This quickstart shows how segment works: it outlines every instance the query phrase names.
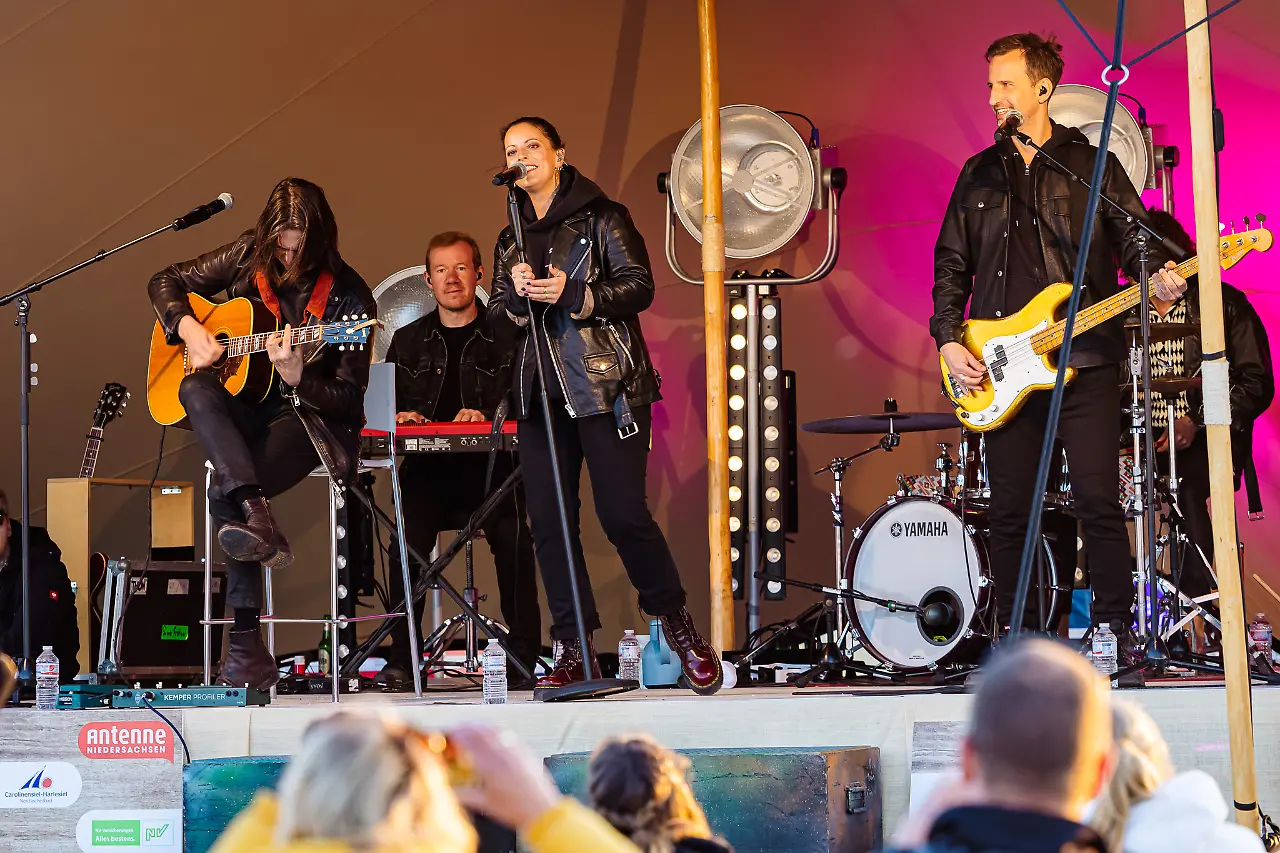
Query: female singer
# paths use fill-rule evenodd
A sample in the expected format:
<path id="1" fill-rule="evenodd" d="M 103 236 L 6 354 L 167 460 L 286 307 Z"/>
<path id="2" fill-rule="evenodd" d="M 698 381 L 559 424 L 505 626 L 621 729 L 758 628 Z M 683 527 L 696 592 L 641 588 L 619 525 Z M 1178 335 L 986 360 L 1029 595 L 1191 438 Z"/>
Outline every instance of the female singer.
<path id="1" fill-rule="evenodd" d="M 660 618 L 668 641 L 679 654 L 685 676 L 696 693 L 711 694 L 721 687 L 723 675 L 718 655 L 697 630 L 685 605 L 686 595 L 665 537 L 650 513 L 646 497 L 646 471 L 651 432 L 651 404 L 660 399 L 658 377 L 651 363 L 638 317 L 653 301 L 654 285 L 644 241 L 623 205 L 609 199 L 594 183 L 565 162 L 565 148 L 557 131 L 546 119 L 523 116 L 502 129 L 506 163 L 525 165 L 525 176 L 516 182 L 527 262 L 520 262 L 510 225 L 498 235 L 491 306 L 528 330 L 532 300 L 551 410 L 553 435 L 548 436 L 537 383 L 538 371 L 528 333 L 522 337 L 513 373 L 512 416 L 518 418 L 521 458 L 533 537 L 553 622 L 551 634 L 562 646 L 551 673 L 539 680 L 539 687 L 555 687 L 599 675 L 594 648 L 581 649 L 551 464 L 551 446 L 558 448 L 582 608 L 588 632 L 601 627 L 580 541 L 578 488 L 585 459 L 601 526 L 619 554 L 644 611 Z"/>

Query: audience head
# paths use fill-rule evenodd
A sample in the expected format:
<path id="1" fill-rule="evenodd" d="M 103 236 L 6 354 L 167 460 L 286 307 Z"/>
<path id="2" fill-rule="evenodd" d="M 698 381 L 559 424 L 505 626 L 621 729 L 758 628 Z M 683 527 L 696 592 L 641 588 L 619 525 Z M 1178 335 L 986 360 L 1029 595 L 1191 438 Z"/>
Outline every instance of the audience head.
<path id="1" fill-rule="evenodd" d="M 1111 765 L 1112 735 L 1108 685 L 1084 658 L 1052 640 L 1029 639 L 1016 642 L 1010 650 L 997 653 L 982 672 L 974 702 L 970 727 L 962 753 L 965 779 L 981 789 L 981 798 L 991 805 L 1037 811 L 1078 820 L 1088 802 L 1095 798 L 1105 783 Z"/>
<path id="2" fill-rule="evenodd" d="M 594 809 L 646 853 L 671 853 L 676 842 L 685 838 L 711 838 L 711 833 L 704 814 L 693 794 L 686 777 L 689 763 L 684 757 L 663 747 L 645 734 L 606 739 L 597 749 L 592 757 L 588 773 L 589 796 Z"/>
<path id="3" fill-rule="evenodd" d="M 301 751 L 290 762 L 280 780 L 276 842 L 282 844 L 309 839 L 339 840 L 361 849 L 400 845 L 443 853 L 472 853 L 476 846 L 476 834 L 450 787 L 443 761 L 431 747 L 427 736 L 398 721 L 342 712 L 314 723 L 304 733 Z"/>
<path id="4" fill-rule="evenodd" d="M 484 277 L 480 247 L 470 235 L 457 231 L 447 231 L 436 235 L 430 240 L 426 253 L 426 270 L 425 277 L 441 310 L 456 313 L 469 311 L 474 304 L 477 284 Z"/>
<path id="5" fill-rule="evenodd" d="M 1145 711 L 1129 701 L 1117 698 L 1113 700 L 1112 713 L 1115 750 L 1115 764 L 1110 780 L 1100 795 L 1090 823 L 1104 840 L 1109 850 L 1120 850 L 1130 809 L 1135 805 L 1149 798 L 1158 787 L 1173 776 L 1174 771 L 1167 744 L 1155 723 Z"/>

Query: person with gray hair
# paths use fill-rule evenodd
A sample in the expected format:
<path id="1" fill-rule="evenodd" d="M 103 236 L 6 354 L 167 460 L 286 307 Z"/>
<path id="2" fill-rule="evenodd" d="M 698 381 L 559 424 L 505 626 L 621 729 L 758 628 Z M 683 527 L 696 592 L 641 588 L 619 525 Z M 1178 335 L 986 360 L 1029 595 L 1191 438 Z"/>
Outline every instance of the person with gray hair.
<path id="1" fill-rule="evenodd" d="M 1098 834 L 1080 822 L 1087 804 L 1096 797 L 1108 780 L 1112 758 L 1112 732 L 1108 685 L 1084 658 L 1053 641 L 1028 638 L 996 653 L 981 675 L 962 752 L 962 779 L 939 792 L 923 811 L 910 819 L 897 838 L 898 849 L 930 853 L 1069 853 L 1107 849 Z"/>

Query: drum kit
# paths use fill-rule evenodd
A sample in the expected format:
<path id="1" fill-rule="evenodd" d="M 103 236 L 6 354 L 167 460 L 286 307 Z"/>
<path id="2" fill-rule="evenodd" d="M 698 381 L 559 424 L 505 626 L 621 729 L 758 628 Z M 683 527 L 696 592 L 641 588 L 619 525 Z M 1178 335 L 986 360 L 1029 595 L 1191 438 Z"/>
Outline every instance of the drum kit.
<path id="1" fill-rule="evenodd" d="M 826 644 L 819 664 L 796 681 L 801 687 L 818 676 L 852 672 L 900 680 L 904 676 L 931 674 L 940 681 L 963 677 L 974 669 L 982 652 L 996 638 L 995 589 L 988 558 L 990 491 L 984 433 L 967 430 L 953 413 L 899 412 L 895 400 L 887 399 L 883 412 L 813 421 L 801 426 L 808 433 L 879 436 L 877 443 L 852 456 L 834 459 L 819 472 L 834 478 L 830 498 L 835 550 L 835 586 L 786 581 L 825 594 Z M 1187 538 L 1177 505 L 1179 480 L 1173 442 L 1169 442 L 1169 471 L 1149 488 L 1143 460 L 1144 420 L 1137 335 L 1131 335 L 1131 399 L 1126 409 L 1133 443 L 1119 455 L 1117 496 L 1135 530 L 1135 583 L 1138 589 L 1137 634 L 1141 639 L 1157 629 L 1166 642 L 1198 614 L 1220 629 L 1216 617 L 1202 609 L 1217 593 L 1194 600 L 1176 590 L 1176 561 L 1185 555 L 1204 560 L 1204 555 Z M 1066 456 L 1060 447 L 1046 487 L 1042 550 L 1029 601 L 1042 629 L 1054 633 L 1072 603 L 1078 549 L 1073 496 Z M 898 474 L 896 491 L 845 539 L 844 474 L 855 461 L 876 451 L 892 452 L 906 433 L 960 430 L 956 443 L 940 442 L 931 474 Z M 1146 559 L 1146 513 L 1159 513 L 1156 553 L 1165 555 L 1173 571 L 1159 572 Z M 1198 386 L 1199 379 L 1159 378 L 1151 380 L 1151 390 L 1170 396 Z M 1152 324 L 1151 341 L 1195 335 L 1195 324 Z M 853 662 L 860 650 L 879 663 L 875 667 Z M 1146 593 L 1153 578 L 1159 589 L 1155 596 Z M 1157 601 L 1155 619 L 1149 611 L 1150 600 Z"/>

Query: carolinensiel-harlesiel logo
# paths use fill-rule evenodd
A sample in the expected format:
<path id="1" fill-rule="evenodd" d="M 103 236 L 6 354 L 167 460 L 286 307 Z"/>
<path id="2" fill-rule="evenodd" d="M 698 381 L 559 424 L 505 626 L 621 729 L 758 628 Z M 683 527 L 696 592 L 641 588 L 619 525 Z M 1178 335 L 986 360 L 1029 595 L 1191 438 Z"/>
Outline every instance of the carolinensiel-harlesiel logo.
<path id="1" fill-rule="evenodd" d="M 74 766 L 64 762 L 0 762 L 0 808 L 66 808 L 79 798 L 82 782 L 79 772 Z"/>

